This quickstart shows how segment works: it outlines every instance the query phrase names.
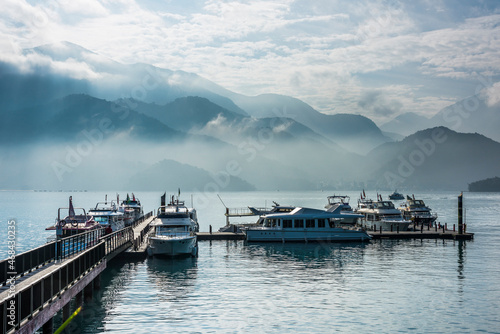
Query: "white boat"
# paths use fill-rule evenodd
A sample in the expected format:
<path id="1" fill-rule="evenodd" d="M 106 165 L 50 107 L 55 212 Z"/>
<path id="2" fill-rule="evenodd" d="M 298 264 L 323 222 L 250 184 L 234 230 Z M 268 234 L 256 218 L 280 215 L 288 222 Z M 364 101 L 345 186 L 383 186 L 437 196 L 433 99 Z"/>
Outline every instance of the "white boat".
<path id="1" fill-rule="evenodd" d="M 354 225 L 359 221 L 357 220 L 363 217 L 363 216 L 355 213 L 349 203 L 350 199 L 350 196 L 333 195 L 327 197 L 328 203 L 325 207 L 329 212 L 334 212 L 340 208 L 340 212 L 341 216 L 340 216 L 342 224 L 350 225 Z"/>
<path id="2" fill-rule="evenodd" d="M 358 201 L 358 207 L 355 211 L 365 217 L 360 222 L 361 226 L 368 230 L 378 231 L 381 227 L 383 231 L 407 231 L 411 221 L 404 219 L 400 210 L 396 209 L 394 205 L 391 201 L 383 201 L 381 195 L 377 195 L 379 201 L 373 201 L 370 199 L 363 198 Z"/>
<path id="3" fill-rule="evenodd" d="M 407 196 L 407 200 L 399 209 L 402 213 L 404 218 L 412 221 L 417 224 L 431 225 L 436 221 L 437 217 L 437 213 L 431 213 L 431 209 L 427 206 L 425 204 L 423 200 L 416 200 L 413 195 L 413 198 Z"/>
<path id="4" fill-rule="evenodd" d="M 120 212 L 118 207 L 115 201 L 108 202 L 106 198 L 106 202 L 98 202 L 95 207 L 89 210 L 88 214 L 92 216 L 96 222 L 97 222 L 103 227 L 107 228 L 106 233 L 115 232 L 125 227 L 125 217 L 123 212 Z"/>
<path id="5" fill-rule="evenodd" d="M 57 217 L 54 225 L 46 228 L 46 230 L 56 230 L 56 238 L 62 238 L 81 233 L 101 228 L 101 225 L 97 222 L 94 219 L 91 215 L 86 213 L 85 209 L 81 208 L 74 208 L 72 201 L 72 196 L 69 197 L 69 208 L 59 208 Z M 68 214 L 62 217 L 62 212 L 65 212 L 67 210 Z M 52 241 L 53 237 L 49 239 Z"/>
<path id="6" fill-rule="evenodd" d="M 158 214 L 151 224 L 152 230 L 148 237 L 148 244 L 147 251 L 149 256 L 157 255 L 166 256 L 197 256 L 198 250 L 196 231 L 198 233 L 199 227 L 195 208 L 189 208 L 185 206 L 183 201 L 175 200 L 173 195 L 171 201 L 167 206 L 163 205 L 158 208 Z M 162 197 L 162 204 L 164 203 L 163 196 Z"/>
<path id="7" fill-rule="evenodd" d="M 330 212 L 323 210 L 309 208 L 297 207 L 290 212 L 278 213 L 272 213 L 260 216 L 257 227 L 248 227 L 242 230 L 246 235 L 246 240 L 250 242 L 255 241 L 260 242 L 264 241 L 275 242 L 317 242 L 322 241 L 326 242 L 349 241 L 367 241 L 372 238 L 362 228 L 348 228 L 344 227 L 339 224 L 341 217 L 340 209 Z"/>
<path id="8" fill-rule="evenodd" d="M 134 221 L 138 219 L 144 215 L 142 206 L 138 198 L 132 193 L 132 199 L 127 192 L 127 198 L 120 203 L 119 211 L 124 214 L 124 218 L 125 226 L 131 225 Z"/>

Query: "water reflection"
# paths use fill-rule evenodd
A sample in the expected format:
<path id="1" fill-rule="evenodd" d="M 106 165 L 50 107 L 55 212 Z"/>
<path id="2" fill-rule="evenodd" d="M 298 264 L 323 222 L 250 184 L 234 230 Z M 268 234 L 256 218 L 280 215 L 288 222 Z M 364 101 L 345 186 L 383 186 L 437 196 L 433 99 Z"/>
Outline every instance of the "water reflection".
<path id="1" fill-rule="evenodd" d="M 191 292 L 194 290 L 195 283 L 197 276 L 197 258 L 188 257 L 186 258 L 158 258 L 155 257 L 147 259 L 147 276 L 149 281 L 155 285 L 158 299 L 160 300 L 173 301 L 184 298 Z"/>
<path id="2" fill-rule="evenodd" d="M 283 270 L 291 270 L 330 269 L 332 272 L 341 273 L 347 268 L 361 266 L 363 263 L 363 257 L 367 244 L 363 243 L 310 243 L 306 244 L 298 243 L 267 243 L 265 244 L 247 244 L 245 249 L 250 259 L 263 261 L 278 268 L 283 268 Z"/>

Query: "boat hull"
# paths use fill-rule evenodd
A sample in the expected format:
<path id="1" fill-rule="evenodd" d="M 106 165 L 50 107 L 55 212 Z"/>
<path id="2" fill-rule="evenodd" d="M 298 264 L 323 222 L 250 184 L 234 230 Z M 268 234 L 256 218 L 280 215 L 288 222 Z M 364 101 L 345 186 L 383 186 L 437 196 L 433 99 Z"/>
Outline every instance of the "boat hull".
<path id="1" fill-rule="evenodd" d="M 381 220 L 379 221 L 363 221 L 361 224 L 364 229 L 371 231 L 379 231 L 381 226 L 383 231 L 406 231 L 408 230 L 411 223 L 411 221 L 387 221 Z"/>
<path id="2" fill-rule="evenodd" d="M 182 256 L 196 256 L 197 252 L 197 236 L 188 236 L 186 237 L 173 237 L 169 238 L 163 237 L 150 237 L 147 251 L 149 256 L 165 256 L 169 257 Z"/>
<path id="3" fill-rule="evenodd" d="M 336 228 L 328 230 L 318 231 L 299 230 L 287 229 L 288 230 L 278 229 L 247 228 L 244 232 L 246 235 L 246 240 L 250 242 L 331 242 L 354 241 L 367 241 L 372 238 L 364 230 L 349 230 L 340 228 Z"/>

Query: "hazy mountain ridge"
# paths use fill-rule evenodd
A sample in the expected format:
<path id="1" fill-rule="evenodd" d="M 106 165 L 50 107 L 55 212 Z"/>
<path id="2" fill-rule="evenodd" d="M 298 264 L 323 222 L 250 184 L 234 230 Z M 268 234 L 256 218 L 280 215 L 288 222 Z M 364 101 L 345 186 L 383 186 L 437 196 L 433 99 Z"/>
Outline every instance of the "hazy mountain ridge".
<path id="1" fill-rule="evenodd" d="M 417 114 L 412 112 L 408 112 L 399 115 L 390 121 L 380 126 L 383 131 L 395 133 L 405 136 L 408 136 L 418 131 L 433 127 L 432 121 L 428 118 Z M 435 126 L 439 124 L 434 124 Z"/>
<path id="2" fill-rule="evenodd" d="M 396 188 L 401 189 L 405 188 L 412 189 L 447 189 L 462 190 L 467 189 L 467 184 L 475 180 L 498 175 L 500 171 L 500 144 L 480 134 L 474 133 L 459 133 L 444 127 L 438 127 L 420 131 L 399 142 L 383 144 L 370 152 L 367 157 L 373 164 L 372 172 L 370 177 L 377 186 L 386 189 Z"/>
<path id="3" fill-rule="evenodd" d="M 371 120 L 361 115 L 342 114 L 328 115 L 320 113 L 302 101 L 288 96 L 267 94 L 251 97 L 232 92 L 194 74 L 157 68 L 146 64 L 123 65 L 70 43 L 63 43 L 57 47 L 49 45 L 27 51 L 33 57 L 47 57 L 58 62 L 71 61 L 74 66 L 66 73 L 54 71 L 49 67 L 39 71 L 23 73 L 6 64 L 0 64 L 9 71 L 0 74 L 0 86 L 7 89 L 0 93 L 0 131 L 1 164 L 5 172 L 0 179 L 0 187 L 16 188 L 15 179 L 24 187 L 60 187 L 67 184 L 72 187 L 117 188 L 130 183 L 136 177 L 150 184 L 170 167 L 181 176 L 183 167 L 192 173 L 192 179 L 203 180 L 200 189 L 211 183 L 206 176 L 223 175 L 232 166 L 237 172 L 229 185 L 219 186 L 220 190 L 250 189 L 269 190 L 278 189 L 289 190 L 331 188 L 339 185 L 365 182 L 380 188 L 399 188 L 454 189 L 476 179 L 497 175 L 499 150 L 496 143 L 482 136 L 461 134 L 441 127 L 446 140 L 436 144 L 430 155 L 414 141 L 426 143 L 436 129 L 421 131 L 398 142 L 391 142 Z M 453 125 L 464 126 L 466 120 L 477 115 L 461 113 L 462 119 L 456 117 L 459 109 L 455 108 L 441 117 Z M 413 120 L 413 126 L 424 119 L 408 115 L 399 119 L 400 126 Z M 415 160 L 408 173 L 397 169 L 411 159 Z M 366 157 L 351 152 L 366 153 L 372 150 Z M 422 163 L 416 160 L 423 155 Z"/>
<path id="4" fill-rule="evenodd" d="M 250 114 L 255 117 L 271 117 L 275 116 L 291 118 L 298 122 L 303 124 L 318 133 L 332 140 L 338 144 L 356 153 L 364 154 L 378 145 L 392 140 L 384 135 L 374 122 L 364 116 L 352 114 L 337 114 L 329 115 L 321 113 L 317 111 L 307 104 L 300 100 L 292 97 L 274 94 L 264 94 L 253 97 L 233 94 L 231 97 L 235 102 Z"/>
<path id="5" fill-rule="evenodd" d="M 432 117 L 428 118 L 414 113 L 406 113 L 399 115 L 392 120 L 380 126 L 381 129 L 388 132 L 392 132 L 407 136 L 418 131 L 438 126 L 443 126 L 459 132 L 467 133 L 472 132 L 480 133 L 496 141 L 500 141 L 500 103 L 489 105 L 486 100 L 486 97 L 481 94 L 477 94 L 466 98 L 442 109 Z"/>

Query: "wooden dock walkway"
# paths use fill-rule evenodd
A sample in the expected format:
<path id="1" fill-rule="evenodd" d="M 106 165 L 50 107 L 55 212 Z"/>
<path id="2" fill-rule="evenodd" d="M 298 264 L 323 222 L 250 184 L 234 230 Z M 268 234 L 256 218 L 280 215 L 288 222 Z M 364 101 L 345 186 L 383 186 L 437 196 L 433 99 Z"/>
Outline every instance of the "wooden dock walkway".
<path id="1" fill-rule="evenodd" d="M 92 290 L 100 285 L 100 274 L 106 268 L 107 262 L 130 247 L 137 247 L 141 245 L 153 218 L 151 212 L 147 215 L 132 224 L 133 225 L 107 235 L 103 233 L 103 229 L 86 232 L 55 241 L 21 254 L 16 255 L 14 259 L 6 259 L 0 262 L 0 332 L 5 333 L 32 333 L 42 327 L 44 333 L 52 333 L 52 319 L 59 310 L 63 309 L 63 318 L 69 318 L 69 301 L 76 296 L 77 307 L 82 304 L 83 295 L 92 296 Z"/>

